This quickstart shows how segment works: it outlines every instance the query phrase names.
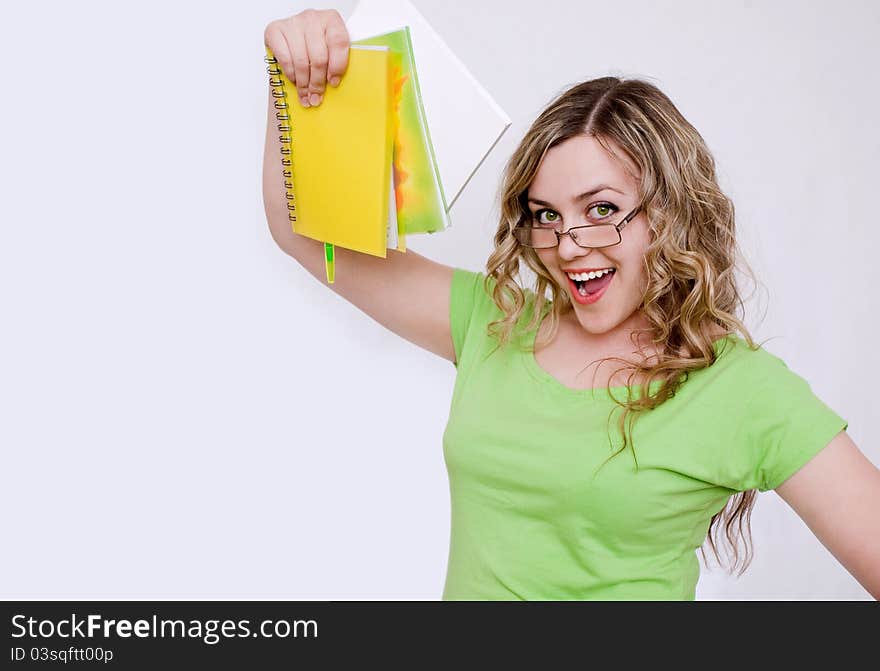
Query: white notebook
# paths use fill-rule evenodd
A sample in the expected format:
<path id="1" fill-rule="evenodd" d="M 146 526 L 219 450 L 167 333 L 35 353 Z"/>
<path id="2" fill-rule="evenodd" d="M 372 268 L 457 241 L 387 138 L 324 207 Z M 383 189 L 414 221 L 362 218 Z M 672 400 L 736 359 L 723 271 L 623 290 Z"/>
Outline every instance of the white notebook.
<path id="1" fill-rule="evenodd" d="M 352 42 L 408 26 L 410 30 L 418 79 L 429 130 L 446 200 L 447 213 L 480 165 L 511 123 L 510 119 L 413 5 L 406 0 L 360 0 L 345 23 Z"/>

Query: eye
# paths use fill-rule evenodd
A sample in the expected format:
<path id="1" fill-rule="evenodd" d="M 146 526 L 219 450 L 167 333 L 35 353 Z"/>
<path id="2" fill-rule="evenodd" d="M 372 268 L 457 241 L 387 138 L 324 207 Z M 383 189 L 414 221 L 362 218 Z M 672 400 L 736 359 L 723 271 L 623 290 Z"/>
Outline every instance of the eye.
<path id="1" fill-rule="evenodd" d="M 560 220 L 559 214 L 547 208 L 538 210 L 533 213 L 533 222 L 538 225 L 556 225 Z M 588 208 L 587 213 L 595 209 L 598 216 L 590 218 L 600 221 L 609 217 L 620 209 L 610 202 L 601 202 L 593 205 Z M 545 213 L 549 216 L 547 220 L 541 221 L 541 215 Z"/>
<path id="2" fill-rule="evenodd" d="M 610 203 L 606 202 L 602 202 L 591 206 L 590 210 L 596 209 L 601 218 L 606 218 L 618 211 L 618 208 L 614 205 Z"/>
<path id="3" fill-rule="evenodd" d="M 534 212 L 533 215 L 533 222 L 542 225 L 555 225 L 559 220 L 559 215 L 551 210 L 547 209 L 542 209 Z M 546 213 L 549 215 L 551 215 L 548 221 L 541 221 L 541 213 Z"/>

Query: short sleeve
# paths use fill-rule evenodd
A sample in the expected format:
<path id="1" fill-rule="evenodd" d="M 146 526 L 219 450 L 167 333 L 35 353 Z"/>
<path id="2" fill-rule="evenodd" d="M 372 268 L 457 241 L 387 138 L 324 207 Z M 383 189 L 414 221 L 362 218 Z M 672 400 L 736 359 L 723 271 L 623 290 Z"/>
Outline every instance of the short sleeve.
<path id="1" fill-rule="evenodd" d="M 483 283 L 486 275 L 454 267 L 450 290 L 449 313 L 450 327 L 455 353 L 455 360 L 454 365 L 458 368 L 464 349 L 464 342 L 474 314 L 480 304 L 482 297 L 485 293 Z"/>
<path id="2" fill-rule="evenodd" d="M 762 492 L 777 488 L 816 455 L 841 431 L 848 427 L 848 422 L 815 395 L 807 381 L 789 369 L 782 359 L 771 354 L 766 359 L 766 376 L 754 386 L 754 392 L 746 407 L 742 436 L 750 443 L 745 452 L 750 460 L 739 472 L 745 474 L 738 488 L 742 491 L 756 488 Z"/>

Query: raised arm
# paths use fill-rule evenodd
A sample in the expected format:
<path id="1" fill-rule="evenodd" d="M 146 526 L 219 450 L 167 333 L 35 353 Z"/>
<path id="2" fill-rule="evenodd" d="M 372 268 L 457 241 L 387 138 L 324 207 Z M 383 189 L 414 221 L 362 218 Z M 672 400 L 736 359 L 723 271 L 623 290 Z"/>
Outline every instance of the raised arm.
<path id="1" fill-rule="evenodd" d="M 282 250 L 297 261 L 316 279 L 394 333 L 423 348 L 451 361 L 455 358 L 449 322 L 449 298 L 453 269 L 422 256 L 411 250 L 402 253 L 390 249 L 385 259 L 336 247 L 337 274 L 333 285 L 324 281 L 323 243 L 294 233 L 289 222 L 280 161 L 280 149 L 272 96 L 268 94 L 268 115 L 263 167 L 263 197 L 266 216 L 273 239 Z M 329 80 L 343 77 L 348 63 L 349 37 L 343 20 L 337 11 L 309 9 L 291 17 L 270 22 L 265 30 L 264 38 L 286 76 L 296 84 L 300 98 L 322 95 Z"/>

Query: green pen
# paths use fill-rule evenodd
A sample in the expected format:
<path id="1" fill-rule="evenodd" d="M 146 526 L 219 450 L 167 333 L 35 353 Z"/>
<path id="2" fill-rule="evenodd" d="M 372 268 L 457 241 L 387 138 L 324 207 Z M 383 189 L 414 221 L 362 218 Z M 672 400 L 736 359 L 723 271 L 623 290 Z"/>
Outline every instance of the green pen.
<path id="1" fill-rule="evenodd" d="M 330 243 L 324 242 L 325 252 L 325 266 L 327 279 L 328 283 L 334 283 L 335 277 L 334 245 Z"/>

